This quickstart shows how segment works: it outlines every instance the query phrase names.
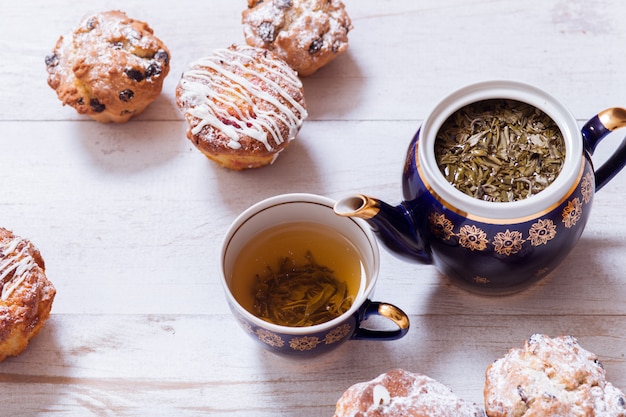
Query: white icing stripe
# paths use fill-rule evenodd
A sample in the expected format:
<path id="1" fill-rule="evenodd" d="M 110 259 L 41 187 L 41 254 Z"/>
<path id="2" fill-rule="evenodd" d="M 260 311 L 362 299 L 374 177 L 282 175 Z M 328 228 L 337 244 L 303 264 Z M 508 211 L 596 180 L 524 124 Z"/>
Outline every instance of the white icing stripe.
<path id="1" fill-rule="evenodd" d="M 3 283 L 0 299 L 5 300 L 20 286 L 30 272 L 36 265 L 34 258 L 28 254 L 28 245 L 25 245 L 19 252 L 15 253 L 17 246 L 24 241 L 16 236 L 13 240 L 6 242 L 0 244 L 0 251 L 2 255 L 0 258 L 0 283 Z M 11 273 L 13 274 L 10 280 L 6 280 Z"/>
<path id="2" fill-rule="evenodd" d="M 223 132 L 230 140 L 228 146 L 234 149 L 240 148 L 239 139 L 240 135 L 246 135 L 264 144 L 267 150 L 271 152 L 272 148 L 266 132 L 269 132 L 275 144 L 294 139 L 296 134 L 307 115 L 306 109 L 292 97 L 277 83 L 263 74 L 271 73 L 296 89 L 302 89 L 302 84 L 294 72 L 285 66 L 285 71 L 280 71 L 275 68 L 278 63 L 261 57 L 255 63 L 256 71 L 246 66 L 244 62 L 253 60 L 249 55 L 229 49 L 219 49 L 212 56 L 199 59 L 191 65 L 192 69 L 186 72 L 180 82 L 183 91 L 182 98 L 195 106 L 187 113 L 201 120 L 191 133 L 196 134 L 206 126 L 211 126 Z M 284 104 L 274 96 L 264 91 L 258 86 L 250 82 L 250 78 L 262 81 L 270 90 L 278 93 L 290 106 Z M 284 138 L 279 131 L 281 122 L 289 128 L 288 138 Z M 263 110 L 256 104 L 258 99 L 270 104 L 273 109 Z M 229 70 L 224 66 L 236 66 L 243 74 L 238 75 Z M 241 46 L 240 50 L 256 50 L 256 48 Z M 238 105 L 238 102 L 245 104 L 245 106 Z"/>

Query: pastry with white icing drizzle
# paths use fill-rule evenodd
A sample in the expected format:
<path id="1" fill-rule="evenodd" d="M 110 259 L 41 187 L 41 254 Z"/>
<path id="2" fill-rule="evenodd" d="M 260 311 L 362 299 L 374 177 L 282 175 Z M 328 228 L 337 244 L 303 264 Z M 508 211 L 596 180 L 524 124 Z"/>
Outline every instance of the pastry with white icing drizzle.
<path id="1" fill-rule="evenodd" d="M 161 40 L 154 36 L 152 28 L 144 22 L 130 18 L 122 11 L 108 11 L 85 17 L 72 32 L 60 37 L 52 53 L 45 58 L 48 74 L 48 84 L 57 94 L 62 103 L 74 107 L 78 113 L 83 114 L 103 123 L 111 122 L 122 123 L 143 112 L 157 97 L 161 92 L 163 82 L 169 72 L 170 64 L 170 52 Z"/>
<path id="2" fill-rule="evenodd" d="M 220 165 L 235 170 L 261 167 L 272 163 L 296 136 L 307 114 L 302 83 L 295 72 L 283 61 L 267 50 L 243 45 L 232 46 L 214 51 L 211 55 L 195 60 L 183 74 L 176 89 L 176 102 L 188 123 L 187 137 L 203 154 Z"/>
<path id="3" fill-rule="evenodd" d="M 626 398 L 620 390 L 607 381 L 605 370 L 599 360 L 597 355 L 582 348 L 574 337 L 568 336 L 553 338 L 540 334 L 535 334 L 520 348 L 511 349 L 505 356 L 497 360 L 487 368 L 484 392 L 486 413 L 490 417 L 543 417 L 556 416 L 579 417 L 626 417 Z"/>
<path id="4" fill-rule="evenodd" d="M 250 45 L 270 49 L 283 59 L 303 77 L 310 75 L 333 60 L 348 48 L 348 33 L 352 28 L 351 20 L 346 12 L 344 4 L 339 0 L 248 0 L 248 8 L 242 12 L 242 20 L 246 42 Z"/>
<path id="5" fill-rule="evenodd" d="M 49 316 L 56 291 L 53 285 L 46 277 L 44 262 L 38 249 L 28 240 L 17 236 L 7 229 L 0 228 L 0 361 L 4 361 L 7 357 L 19 355 L 27 346 L 30 340 L 41 330 Z"/>
<path id="6" fill-rule="evenodd" d="M 394 369 L 369 381 L 356 384 L 347 389 L 337 403 L 334 417 L 484 417 L 484 411 L 478 405 L 462 399 L 456 395 L 445 385 L 425 375 L 410 372 L 400 369 Z"/>

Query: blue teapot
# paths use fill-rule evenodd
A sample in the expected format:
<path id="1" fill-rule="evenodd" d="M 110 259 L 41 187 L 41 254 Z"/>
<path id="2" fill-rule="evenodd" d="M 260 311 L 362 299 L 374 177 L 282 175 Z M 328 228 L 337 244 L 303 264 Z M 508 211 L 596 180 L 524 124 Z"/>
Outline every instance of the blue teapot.
<path id="1" fill-rule="evenodd" d="M 477 292 L 498 294 L 515 292 L 548 275 L 561 263 L 578 241 L 587 222 L 595 193 L 613 178 L 626 164 L 626 141 L 622 142 L 604 164 L 594 171 L 591 157 L 598 143 L 612 131 L 626 125 L 626 108 L 612 108 L 599 112 L 580 129 L 576 120 L 560 102 L 545 92 L 532 86 L 512 81 L 489 81 L 468 86 L 451 94 L 439 103 L 424 121 L 409 146 L 403 172 L 403 200 L 397 207 L 360 193 L 336 201 L 334 210 L 337 215 L 365 219 L 382 243 L 393 253 L 404 259 L 425 264 L 432 264 L 442 273 L 461 286 Z M 543 112 L 555 122 L 562 134 L 565 147 L 565 155 L 560 172 L 553 182 L 540 192 L 527 198 L 507 202 L 486 201 L 469 195 L 454 187 L 439 169 L 435 153 L 435 139 L 444 122 L 458 110 L 472 104 L 491 99 L 513 100 L 533 106 Z"/>

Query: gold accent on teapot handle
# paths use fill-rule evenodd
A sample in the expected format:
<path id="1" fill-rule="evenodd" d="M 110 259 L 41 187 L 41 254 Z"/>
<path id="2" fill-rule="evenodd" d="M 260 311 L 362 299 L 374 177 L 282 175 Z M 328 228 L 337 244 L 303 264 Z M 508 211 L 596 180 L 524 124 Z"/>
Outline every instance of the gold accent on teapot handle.
<path id="1" fill-rule="evenodd" d="M 626 109 L 617 107 L 613 107 L 605 110 L 598 113 L 598 116 L 601 122 L 608 130 L 612 131 L 622 127 L 626 127 Z"/>

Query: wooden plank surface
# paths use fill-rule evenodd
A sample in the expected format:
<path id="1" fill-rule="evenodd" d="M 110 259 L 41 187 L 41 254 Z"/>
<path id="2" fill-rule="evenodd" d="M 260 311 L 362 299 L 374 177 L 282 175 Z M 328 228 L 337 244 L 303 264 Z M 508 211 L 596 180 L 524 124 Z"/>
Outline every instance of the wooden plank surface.
<path id="1" fill-rule="evenodd" d="M 626 259 L 626 222 L 623 214 L 626 174 L 620 175 L 596 195 L 591 219 L 578 245 L 558 270 L 530 290 L 508 297 L 483 297 L 456 288 L 430 266 L 404 263 L 381 249 L 381 271 L 375 298 L 397 304 L 411 315 L 412 327 L 406 338 L 393 342 L 349 342 L 330 354 L 302 362 L 261 351 L 230 316 L 218 277 L 218 252 L 226 227 L 243 209 L 264 198 L 286 192 L 310 192 L 337 198 L 359 191 L 395 204 L 401 200 L 400 176 L 408 142 L 432 107 L 447 94 L 468 83 L 500 78 L 529 82 L 560 98 L 581 124 L 607 106 L 626 106 L 626 56 L 620 49 L 625 39 L 626 7 L 618 0 L 465 1 L 345 0 L 353 25 L 348 52 L 304 82 L 310 116 L 296 140 L 272 167 L 239 173 L 216 168 L 185 139 L 185 124 L 174 103 L 174 89 L 188 62 L 220 47 L 243 42 L 240 16 L 246 1 L 93 1 L 86 3 L 42 0 L 4 3 L 0 7 L 0 83 L 0 225 L 30 239 L 40 248 L 58 292 L 50 321 L 24 354 L 0 363 L 0 415 L 23 416 L 332 416 L 336 400 L 347 387 L 396 367 L 426 374 L 447 384 L 460 396 L 481 403 L 485 367 L 534 333 L 571 334 L 603 360 L 610 381 L 626 390 Z M 59 37 L 89 12 L 123 8 L 130 16 L 147 21 L 172 52 L 172 68 L 160 97 L 137 119 L 119 126 L 97 124 L 62 106 L 46 83 L 45 57 Z M 601 144 L 594 158 L 600 164 L 625 135 L 617 131 Z"/>

